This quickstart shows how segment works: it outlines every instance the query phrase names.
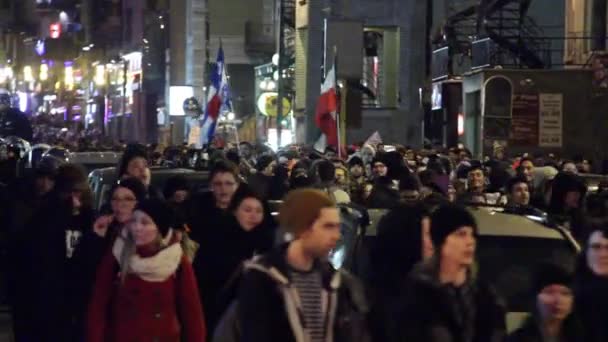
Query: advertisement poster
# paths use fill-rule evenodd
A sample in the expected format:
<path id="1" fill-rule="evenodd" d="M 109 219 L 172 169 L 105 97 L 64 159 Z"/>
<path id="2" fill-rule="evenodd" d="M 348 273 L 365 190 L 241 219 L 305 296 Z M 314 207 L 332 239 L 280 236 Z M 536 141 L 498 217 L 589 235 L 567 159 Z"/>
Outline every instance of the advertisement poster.
<path id="1" fill-rule="evenodd" d="M 539 94 L 515 94 L 512 101 L 512 118 L 510 139 L 510 145 L 517 146 L 537 146 L 539 143 Z"/>
<path id="2" fill-rule="evenodd" d="M 539 103 L 539 147 L 554 147 L 561 148 L 563 143 L 563 94 L 540 94 Z"/>

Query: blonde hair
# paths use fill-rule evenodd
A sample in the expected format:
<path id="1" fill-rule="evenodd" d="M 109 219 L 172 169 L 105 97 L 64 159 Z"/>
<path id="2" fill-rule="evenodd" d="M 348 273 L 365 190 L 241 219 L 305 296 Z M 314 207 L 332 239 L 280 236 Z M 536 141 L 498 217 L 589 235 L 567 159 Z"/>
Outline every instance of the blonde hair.
<path id="1" fill-rule="evenodd" d="M 136 254 L 136 245 L 131 233 L 125 225 L 125 228 L 127 233 L 125 237 L 122 233 L 118 237 L 118 239 L 122 239 L 123 243 L 123 247 L 120 256 L 119 264 L 120 270 L 120 283 L 124 284 L 125 281 L 128 274 L 131 273 L 130 264 L 131 257 Z M 159 232 L 154 242 L 160 250 L 162 247 L 162 237 Z"/>

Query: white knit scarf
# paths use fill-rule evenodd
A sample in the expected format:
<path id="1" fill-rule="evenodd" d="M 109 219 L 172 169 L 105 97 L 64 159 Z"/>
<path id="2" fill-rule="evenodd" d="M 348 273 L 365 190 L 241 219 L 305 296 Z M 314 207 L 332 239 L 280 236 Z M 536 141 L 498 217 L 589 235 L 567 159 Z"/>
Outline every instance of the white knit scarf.
<path id="1" fill-rule="evenodd" d="M 174 243 L 162 249 L 156 255 L 149 257 L 142 257 L 135 253 L 129 258 L 129 273 L 135 274 L 143 280 L 151 282 L 162 282 L 166 280 L 176 272 L 180 264 L 183 253 L 180 243 Z M 120 264 L 123 249 L 125 245 L 125 237 L 122 233 L 116 240 L 113 246 L 113 255 Z M 162 243 L 165 244 L 172 239 L 172 231 L 171 229 Z"/>

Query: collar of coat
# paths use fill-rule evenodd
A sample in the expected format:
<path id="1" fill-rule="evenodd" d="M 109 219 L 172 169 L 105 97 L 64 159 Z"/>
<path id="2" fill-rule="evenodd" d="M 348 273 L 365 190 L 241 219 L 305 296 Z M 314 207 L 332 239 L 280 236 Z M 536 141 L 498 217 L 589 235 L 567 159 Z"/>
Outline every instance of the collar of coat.
<path id="1" fill-rule="evenodd" d="M 245 271 L 256 271 L 265 274 L 276 283 L 283 299 L 286 314 L 296 342 L 305 342 L 310 340 L 307 331 L 304 327 L 301 320 L 303 316 L 300 299 L 296 287 L 292 285 L 287 264 L 286 254 L 289 242 L 265 255 L 255 257 L 244 265 Z M 323 305 L 322 310 L 325 316 L 326 342 L 333 342 L 333 328 L 336 317 L 339 297 L 338 293 L 342 287 L 349 293 L 349 297 L 357 311 L 367 313 L 369 308 L 365 298 L 363 286 L 355 277 L 342 270 L 336 271 L 329 262 L 319 260 L 318 264 L 321 271 L 323 283 L 322 299 Z"/>
<path id="2" fill-rule="evenodd" d="M 435 255 L 433 257 L 416 265 L 409 276 L 416 281 L 437 288 L 443 287 L 447 284 L 441 284 L 439 277 L 439 260 Z M 475 263 L 467 272 L 467 278 L 464 285 L 466 287 L 472 287 L 477 282 L 478 274 L 478 268 Z"/>
<path id="3" fill-rule="evenodd" d="M 143 280 L 150 282 L 164 282 L 176 272 L 181 262 L 183 251 L 180 243 L 173 243 L 162 249 L 155 255 L 148 257 L 142 257 L 135 253 L 131 255 L 128 261 L 128 272 L 136 275 Z M 114 243 L 112 251 L 115 258 L 120 264 L 122 261 L 122 255 L 127 239 L 124 232 L 118 236 Z M 173 233 L 171 229 L 163 241 L 163 245 L 167 245 L 168 241 L 171 241 Z"/>

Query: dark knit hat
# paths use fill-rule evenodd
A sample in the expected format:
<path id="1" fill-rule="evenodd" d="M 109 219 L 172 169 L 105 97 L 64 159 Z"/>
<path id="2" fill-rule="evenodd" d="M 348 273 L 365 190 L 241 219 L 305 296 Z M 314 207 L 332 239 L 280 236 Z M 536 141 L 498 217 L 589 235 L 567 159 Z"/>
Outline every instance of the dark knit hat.
<path id="1" fill-rule="evenodd" d="M 145 213 L 150 216 L 158 228 L 162 237 L 166 237 L 167 234 L 170 228 L 178 228 L 179 222 L 176 214 L 172 207 L 160 200 L 156 199 L 146 199 L 146 200 L 139 202 L 136 209 Z"/>
<path id="2" fill-rule="evenodd" d="M 539 293 L 546 287 L 550 285 L 562 285 L 567 287 L 572 288 L 574 283 L 574 275 L 562 267 L 551 263 L 543 263 L 538 266 L 535 273 L 534 280 L 533 289 L 533 294 L 535 295 Z"/>
<path id="3" fill-rule="evenodd" d="M 110 192 L 110 200 L 116 190 L 121 187 L 126 188 L 133 192 L 136 198 L 137 203 L 143 201 L 147 196 L 147 190 L 145 186 L 142 182 L 137 179 L 133 178 L 128 178 L 117 181 L 113 187 Z"/>
<path id="4" fill-rule="evenodd" d="M 353 156 L 348 162 L 348 167 L 350 168 L 356 165 L 358 165 L 362 167 L 364 167 L 364 165 L 363 161 L 360 157 L 356 156 Z"/>
<path id="5" fill-rule="evenodd" d="M 306 188 L 290 191 L 286 197 L 280 209 L 279 217 L 279 221 L 282 228 L 289 232 L 297 235 L 309 228 L 316 220 L 319 216 L 322 209 L 335 207 L 335 202 L 324 192 L 319 190 Z"/>
<path id="6" fill-rule="evenodd" d="M 371 164 L 372 168 L 376 163 L 381 163 L 386 166 L 387 166 L 386 160 L 385 160 L 383 155 L 376 155 L 372 160 Z"/>
<path id="7" fill-rule="evenodd" d="M 463 207 L 452 204 L 447 204 L 441 206 L 432 213 L 431 220 L 431 238 L 435 247 L 438 248 L 443 245 L 444 242 L 448 235 L 464 226 L 472 227 L 476 236 L 477 234 L 477 224 L 475 219 L 470 212 Z"/>
<path id="8" fill-rule="evenodd" d="M 258 171 L 262 171 L 268 167 L 275 159 L 273 156 L 267 155 L 262 155 L 262 156 L 258 158 L 256 165 L 256 170 Z"/>
<path id="9" fill-rule="evenodd" d="M 163 196 L 167 199 L 171 198 L 176 192 L 182 190 L 187 191 L 191 190 L 187 179 L 184 176 L 178 175 L 172 177 L 168 179 L 164 186 L 163 191 Z"/>
<path id="10" fill-rule="evenodd" d="M 408 174 L 402 176 L 399 181 L 399 190 L 402 191 L 419 191 L 420 189 L 420 182 L 418 178 L 413 174 Z"/>

